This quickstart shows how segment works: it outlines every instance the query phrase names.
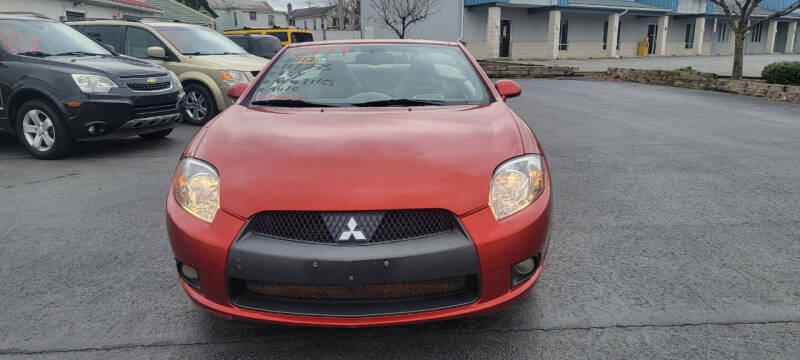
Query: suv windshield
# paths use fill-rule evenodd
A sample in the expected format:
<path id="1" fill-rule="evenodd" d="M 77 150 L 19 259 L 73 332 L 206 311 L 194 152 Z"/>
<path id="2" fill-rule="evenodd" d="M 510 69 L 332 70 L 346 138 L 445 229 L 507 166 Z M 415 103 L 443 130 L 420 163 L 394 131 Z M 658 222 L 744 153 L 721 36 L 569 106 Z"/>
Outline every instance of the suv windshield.
<path id="1" fill-rule="evenodd" d="M 15 54 L 41 57 L 59 55 L 110 55 L 111 53 L 97 43 L 71 27 L 62 23 L 50 21 L 22 20 L 0 20 L 0 45 L 11 53 Z"/>
<path id="2" fill-rule="evenodd" d="M 404 106 L 474 104 L 484 104 L 491 101 L 485 84 L 460 48 L 455 46 L 422 44 L 332 44 L 303 46 L 287 49 L 272 65 L 263 77 L 250 98 L 250 104 L 276 106 Z"/>
<path id="3" fill-rule="evenodd" d="M 153 26 L 162 35 L 180 52 L 185 55 L 212 55 L 235 54 L 242 54 L 246 53 L 242 48 L 224 36 L 211 29 L 199 26 Z"/>

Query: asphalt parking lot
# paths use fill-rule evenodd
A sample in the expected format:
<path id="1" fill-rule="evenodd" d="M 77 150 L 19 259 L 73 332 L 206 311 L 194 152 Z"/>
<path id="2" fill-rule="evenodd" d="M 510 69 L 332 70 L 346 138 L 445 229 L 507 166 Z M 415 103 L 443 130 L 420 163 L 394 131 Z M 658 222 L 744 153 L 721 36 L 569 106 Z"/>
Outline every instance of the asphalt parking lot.
<path id="1" fill-rule="evenodd" d="M 800 349 L 800 168 L 800 106 L 726 94 L 636 84 L 580 80 L 520 80 L 524 95 L 510 103 L 531 124 L 547 151 L 555 190 L 555 213 L 549 257 L 542 278 L 528 297 L 511 309 L 487 317 L 399 327 L 363 329 L 302 328 L 220 320 L 197 309 L 180 289 L 165 231 L 163 207 L 170 176 L 184 145 L 198 128 L 183 126 L 164 141 L 129 140 L 83 146 L 78 156 L 58 161 L 35 161 L 6 134 L 0 140 L 0 359 L 206 358 L 219 359 L 294 358 L 469 358 L 492 359 L 527 358 L 655 359 L 685 358 L 796 359 Z"/>

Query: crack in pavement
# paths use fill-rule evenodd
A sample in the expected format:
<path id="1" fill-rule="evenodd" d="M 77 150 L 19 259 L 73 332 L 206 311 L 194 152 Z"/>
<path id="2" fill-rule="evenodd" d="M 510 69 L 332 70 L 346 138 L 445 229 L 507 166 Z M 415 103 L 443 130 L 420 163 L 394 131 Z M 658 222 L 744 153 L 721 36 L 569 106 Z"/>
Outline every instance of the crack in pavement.
<path id="1" fill-rule="evenodd" d="M 646 324 L 574 327 L 536 328 L 502 329 L 488 329 L 477 331 L 457 331 L 442 333 L 448 335 L 458 334 L 474 335 L 484 333 L 499 333 L 503 334 L 510 333 L 578 331 L 590 331 L 620 329 L 665 328 L 677 328 L 711 326 L 731 326 L 800 324 L 800 320 L 776 321 L 734 322 L 710 322 L 667 324 Z M 259 342 L 243 340 L 195 342 L 160 342 L 145 344 L 123 344 L 98 347 L 91 347 L 68 349 L 27 350 L 14 348 L 0 349 L 0 356 L 19 356 L 102 351 L 107 351 L 144 348 L 188 347 L 195 346 L 237 344 L 241 345 L 248 344 L 263 344 Z M 363 339 L 383 337 L 387 334 L 380 335 L 358 335 L 354 337 Z M 419 333 L 400 333 L 388 334 L 394 336 L 420 336 Z M 352 336 L 346 338 L 353 340 Z M 421 336 L 431 336 L 426 334 Z"/>

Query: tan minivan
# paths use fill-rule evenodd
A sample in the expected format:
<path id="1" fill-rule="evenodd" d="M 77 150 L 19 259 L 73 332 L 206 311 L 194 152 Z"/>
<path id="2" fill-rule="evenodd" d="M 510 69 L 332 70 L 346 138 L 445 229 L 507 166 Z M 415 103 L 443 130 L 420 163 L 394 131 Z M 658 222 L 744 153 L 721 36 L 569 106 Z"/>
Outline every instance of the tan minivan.
<path id="1" fill-rule="evenodd" d="M 243 49 L 221 34 L 209 28 L 189 24 L 166 22 L 143 22 L 112 20 L 69 22 L 73 27 L 100 42 L 111 46 L 119 53 L 159 64 L 176 73 L 183 85 L 186 93 L 186 115 L 184 121 L 191 124 L 201 125 L 232 104 L 232 100 L 226 96 L 228 87 L 236 83 L 247 83 L 266 66 L 268 60 L 246 53 Z"/>

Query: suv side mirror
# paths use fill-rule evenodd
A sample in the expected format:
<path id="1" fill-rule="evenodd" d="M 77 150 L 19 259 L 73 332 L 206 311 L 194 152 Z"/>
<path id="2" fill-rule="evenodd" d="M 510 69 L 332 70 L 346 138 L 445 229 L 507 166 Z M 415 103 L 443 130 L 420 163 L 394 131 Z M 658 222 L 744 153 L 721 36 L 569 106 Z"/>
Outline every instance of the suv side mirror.
<path id="1" fill-rule="evenodd" d="M 502 98 L 504 101 L 508 98 L 519 96 L 521 93 L 521 87 L 515 81 L 502 79 L 504 80 L 498 80 L 495 85 Z"/>
<path id="2" fill-rule="evenodd" d="M 114 46 L 105 43 L 101 43 L 100 45 L 113 54 L 117 54 L 116 53 Z"/>
<path id="3" fill-rule="evenodd" d="M 159 46 L 151 46 L 146 49 L 146 54 L 147 52 L 148 57 L 162 59 L 166 58 L 166 54 L 165 49 Z"/>
<path id="4" fill-rule="evenodd" d="M 227 96 L 230 98 L 235 100 L 242 96 L 249 85 L 248 83 L 236 83 L 229 87 L 227 92 Z"/>

